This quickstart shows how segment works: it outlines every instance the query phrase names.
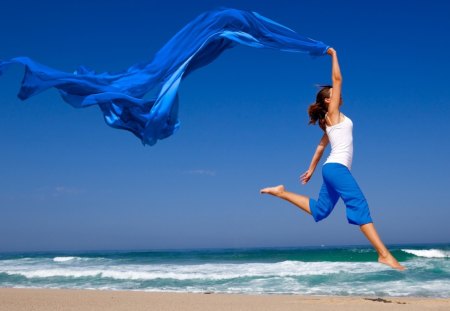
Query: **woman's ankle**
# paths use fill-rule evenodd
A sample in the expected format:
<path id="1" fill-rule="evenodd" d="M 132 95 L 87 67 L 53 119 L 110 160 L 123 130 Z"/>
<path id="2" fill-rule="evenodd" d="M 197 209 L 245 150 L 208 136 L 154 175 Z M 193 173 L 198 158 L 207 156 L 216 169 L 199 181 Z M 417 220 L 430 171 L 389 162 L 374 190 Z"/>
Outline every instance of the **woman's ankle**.
<path id="1" fill-rule="evenodd" d="M 379 257 L 384 258 L 389 258 L 387 257 L 392 256 L 390 252 L 387 250 L 382 250 L 378 251 L 378 253 Z"/>

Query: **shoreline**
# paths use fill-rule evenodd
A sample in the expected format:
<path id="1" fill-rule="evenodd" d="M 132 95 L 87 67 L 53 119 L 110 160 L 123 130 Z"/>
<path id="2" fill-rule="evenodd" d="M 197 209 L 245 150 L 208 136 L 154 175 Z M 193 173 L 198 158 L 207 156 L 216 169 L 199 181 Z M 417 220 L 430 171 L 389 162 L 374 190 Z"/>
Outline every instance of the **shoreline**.
<path id="1" fill-rule="evenodd" d="M 0 310 L 16 311 L 29 310 L 39 311 L 50 310 L 76 310 L 97 311 L 106 309 L 115 311 L 128 310 L 138 311 L 143 310 L 167 310 L 208 311 L 215 310 L 219 311 L 226 310 L 275 310 L 279 311 L 308 310 L 316 311 L 333 309 L 335 311 L 359 310 L 363 308 L 368 311 L 373 310 L 450 310 L 450 298 L 409 297 L 347 296 L 326 296 L 267 294 L 237 294 L 207 293 L 187 293 L 103 290 L 73 289 L 5 288 L 0 288 Z"/>

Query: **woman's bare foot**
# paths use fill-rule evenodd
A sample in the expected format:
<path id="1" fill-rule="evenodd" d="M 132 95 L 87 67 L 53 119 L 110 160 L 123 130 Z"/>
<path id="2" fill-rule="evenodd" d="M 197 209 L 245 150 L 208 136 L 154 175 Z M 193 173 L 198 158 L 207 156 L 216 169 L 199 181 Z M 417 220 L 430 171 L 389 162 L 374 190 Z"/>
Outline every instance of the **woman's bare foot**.
<path id="1" fill-rule="evenodd" d="M 279 185 L 274 187 L 269 187 L 261 189 L 260 192 L 262 194 L 270 194 L 275 196 L 279 196 L 281 194 L 285 191 L 285 189 L 283 185 Z"/>
<path id="2" fill-rule="evenodd" d="M 380 255 L 378 259 L 378 262 L 385 264 L 395 269 L 402 271 L 406 269 L 406 268 L 399 263 L 391 254 L 387 254 L 386 256 L 382 256 Z"/>

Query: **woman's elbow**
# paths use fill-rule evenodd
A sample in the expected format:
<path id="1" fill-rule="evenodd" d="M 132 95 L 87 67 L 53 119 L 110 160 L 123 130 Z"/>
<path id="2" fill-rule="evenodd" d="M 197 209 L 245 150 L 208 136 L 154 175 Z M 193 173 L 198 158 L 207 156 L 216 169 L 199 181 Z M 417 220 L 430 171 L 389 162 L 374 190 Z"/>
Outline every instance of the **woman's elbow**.
<path id="1" fill-rule="evenodd" d="M 336 75 L 334 77 L 333 75 L 332 81 L 333 79 L 333 83 L 342 83 L 342 75 Z"/>
<path id="2" fill-rule="evenodd" d="M 318 148 L 317 146 L 316 152 L 320 155 L 322 155 L 324 152 L 326 146 L 322 145 L 318 145 Z"/>

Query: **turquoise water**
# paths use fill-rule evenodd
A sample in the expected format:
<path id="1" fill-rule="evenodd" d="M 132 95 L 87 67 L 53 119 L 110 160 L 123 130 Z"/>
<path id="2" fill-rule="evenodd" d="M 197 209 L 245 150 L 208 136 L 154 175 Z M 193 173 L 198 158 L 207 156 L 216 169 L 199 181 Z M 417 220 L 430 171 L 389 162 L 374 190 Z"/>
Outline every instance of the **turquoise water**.
<path id="1" fill-rule="evenodd" d="M 120 252 L 23 253 L 0 254 L 0 287 L 66 288 L 190 292 L 208 292 L 258 294 L 350 295 L 450 297 L 450 244 L 440 245 L 390 246 L 391 253 L 409 270 L 399 272 L 377 262 L 377 253 L 370 247 L 337 247 L 270 249 L 244 249 Z"/>

